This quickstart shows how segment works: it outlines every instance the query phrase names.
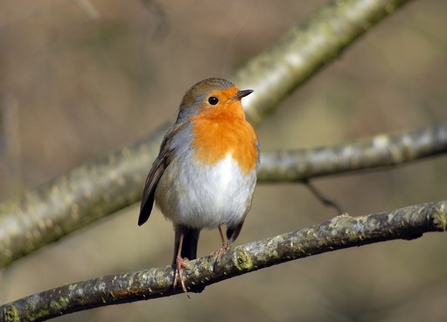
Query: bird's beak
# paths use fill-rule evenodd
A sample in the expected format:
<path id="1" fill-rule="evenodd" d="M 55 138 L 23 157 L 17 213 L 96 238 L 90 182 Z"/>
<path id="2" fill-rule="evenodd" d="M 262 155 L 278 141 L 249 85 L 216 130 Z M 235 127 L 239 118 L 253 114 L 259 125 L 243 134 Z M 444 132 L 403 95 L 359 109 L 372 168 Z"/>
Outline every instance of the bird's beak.
<path id="1" fill-rule="evenodd" d="M 238 93 L 236 94 L 235 98 L 240 100 L 241 99 L 246 96 L 252 93 L 254 91 L 250 89 L 246 89 L 248 90 L 242 90 L 238 91 Z"/>

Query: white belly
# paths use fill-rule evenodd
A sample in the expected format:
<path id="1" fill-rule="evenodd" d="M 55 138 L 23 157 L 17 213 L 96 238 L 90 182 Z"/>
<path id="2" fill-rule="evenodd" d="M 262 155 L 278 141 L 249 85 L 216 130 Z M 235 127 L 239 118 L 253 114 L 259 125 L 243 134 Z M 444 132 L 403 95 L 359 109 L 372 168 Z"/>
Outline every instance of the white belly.
<path id="1" fill-rule="evenodd" d="M 256 175 L 255 171 L 246 175 L 243 175 L 236 161 L 235 162 L 229 153 L 225 158 L 212 166 L 189 167 L 183 165 L 175 177 L 171 175 L 172 171 L 165 171 L 157 187 L 155 198 L 158 205 L 165 216 L 174 223 L 201 229 L 205 228 L 212 229 L 222 225 L 234 226 L 242 221 L 250 207 L 256 181 Z"/>

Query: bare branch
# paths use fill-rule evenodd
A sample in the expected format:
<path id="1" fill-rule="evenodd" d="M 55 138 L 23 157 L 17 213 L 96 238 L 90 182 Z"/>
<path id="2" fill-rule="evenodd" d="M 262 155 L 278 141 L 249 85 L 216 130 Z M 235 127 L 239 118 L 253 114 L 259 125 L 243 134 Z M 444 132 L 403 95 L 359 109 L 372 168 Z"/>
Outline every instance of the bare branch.
<path id="1" fill-rule="evenodd" d="M 359 217 L 352 217 L 346 214 L 334 218 L 322 224 L 236 247 L 224 254 L 216 266 L 216 256 L 204 257 L 189 263 L 190 270 L 186 270 L 186 285 L 191 292 L 201 292 L 206 286 L 260 269 L 297 259 L 345 248 L 361 246 L 378 242 L 399 239 L 411 240 L 420 237 L 427 232 L 444 232 L 447 228 L 447 201 L 425 204 Z M 152 299 L 182 293 L 181 288 L 172 289 L 173 270 L 168 266 L 136 272 L 112 275 L 67 285 L 23 298 L 0 307 L 0 321 L 42 321 L 65 314 L 103 306 Z"/>
<path id="2" fill-rule="evenodd" d="M 256 89 L 256 94 L 249 97 L 244 101 L 245 112 L 251 123 L 257 124 L 274 109 L 278 108 L 279 103 L 304 82 L 341 55 L 342 51 L 349 47 L 361 36 L 382 20 L 392 14 L 409 1 L 405 0 L 337 0 L 323 6 L 310 15 L 309 19 L 296 26 L 286 34 L 271 48 L 265 51 L 252 60 L 233 77 L 234 82 L 244 88 L 251 88 Z"/>
<path id="3" fill-rule="evenodd" d="M 420 159 L 442 154 L 447 152 L 447 123 L 440 124 L 395 134 L 383 134 L 370 138 L 348 143 L 289 151 L 264 152 L 261 156 L 261 166 L 258 180 L 264 182 L 295 182 L 317 177 L 369 169 L 400 165 Z"/>

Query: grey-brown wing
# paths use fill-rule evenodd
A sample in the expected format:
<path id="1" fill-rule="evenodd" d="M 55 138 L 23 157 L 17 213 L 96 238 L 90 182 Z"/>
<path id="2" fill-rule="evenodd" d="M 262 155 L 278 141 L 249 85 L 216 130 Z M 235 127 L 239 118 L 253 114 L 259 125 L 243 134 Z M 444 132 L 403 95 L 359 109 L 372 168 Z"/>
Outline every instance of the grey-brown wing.
<path id="1" fill-rule="evenodd" d="M 153 207 L 155 194 L 155 190 L 158 183 L 165 170 L 171 162 L 174 151 L 171 148 L 171 144 L 172 136 L 182 130 L 186 124 L 176 124 L 168 131 L 163 140 L 161 145 L 160 152 L 158 156 L 154 162 L 146 180 L 143 192 L 142 200 L 140 208 L 140 212 L 138 221 L 138 225 L 140 226 L 145 223 L 148 219 L 151 213 Z"/>

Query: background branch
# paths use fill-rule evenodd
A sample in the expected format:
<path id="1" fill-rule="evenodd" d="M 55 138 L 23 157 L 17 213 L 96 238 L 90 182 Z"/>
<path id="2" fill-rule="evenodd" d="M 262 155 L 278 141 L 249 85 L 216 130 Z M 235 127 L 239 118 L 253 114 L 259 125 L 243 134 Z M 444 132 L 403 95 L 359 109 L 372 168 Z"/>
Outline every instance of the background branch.
<path id="1" fill-rule="evenodd" d="M 411 240 L 419 237 L 428 232 L 444 232 L 447 228 L 447 200 L 408 207 L 381 213 L 358 217 L 352 217 L 346 214 L 334 218 L 321 224 L 236 247 L 223 255 L 217 266 L 213 269 L 216 260 L 215 256 L 204 257 L 189 263 L 190 268 L 186 272 L 186 286 L 193 292 L 200 292 L 207 286 L 230 278 L 289 261 L 341 249 L 397 239 Z M 173 270 L 169 266 L 130 273 L 125 273 L 107 276 L 60 287 L 33 295 L 4 305 L 0 307 L 0 321 L 42 321 L 65 314 L 102 306 L 152 299 L 182 293 L 182 289 L 172 289 Z"/>
<path id="2" fill-rule="evenodd" d="M 285 151 L 263 152 L 261 158 L 261 166 L 258 178 L 260 182 L 294 182 L 312 178 L 349 172 L 401 165 L 412 161 L 447 153 L 447 123 L 440 124 L 394 134 L 381 134 L 374 137 L 353 142 L 348 142 L 331 146 L 325 146 Z"/>

